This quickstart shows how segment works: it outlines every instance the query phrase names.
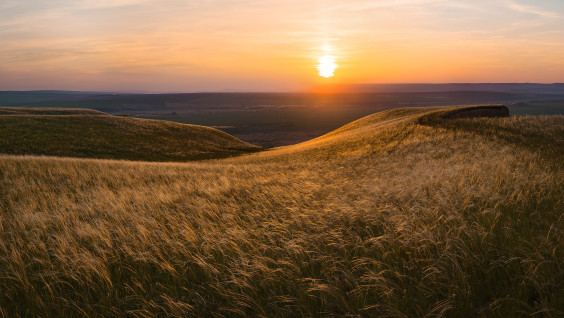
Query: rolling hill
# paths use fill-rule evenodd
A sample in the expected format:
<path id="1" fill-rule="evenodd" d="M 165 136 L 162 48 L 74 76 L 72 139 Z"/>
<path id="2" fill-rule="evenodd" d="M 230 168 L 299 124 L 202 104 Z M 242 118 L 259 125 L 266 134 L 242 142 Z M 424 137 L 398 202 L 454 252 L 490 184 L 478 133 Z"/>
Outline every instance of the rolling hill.
<path id="1" fill-rule="evenodd" d="M 564 116 L 505 117 L 504 106 L 485 107 L 452 107 L 395 109 L 368 116 L 311 141 L 232 158 L 182 163 L 165 163 L 0 155 L 0 314 L 8 316 L 215 317 L 427 317 L 431 316 L 468 317 L 561 316 L 564 312 L 564 161 Z"/>
<path id="2" fill-rule="evenodd" d="M 201 126 L 181 124 L 171 122 L 141 119 L 109 115 L 99 111 L 83 109 L 45 108 L 0 108 L 0 153 L 22 155 L 38 155 L 157 161 L 179 161 L 228 157 L 256 151 L 260 148 L 244 142 L 216 129 Z"/>

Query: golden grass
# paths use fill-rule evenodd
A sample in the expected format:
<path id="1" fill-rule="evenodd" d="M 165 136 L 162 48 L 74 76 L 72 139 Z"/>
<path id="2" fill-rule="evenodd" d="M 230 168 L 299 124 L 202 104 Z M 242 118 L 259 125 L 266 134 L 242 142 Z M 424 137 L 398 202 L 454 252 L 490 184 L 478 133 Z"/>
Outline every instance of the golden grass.
<path id="1" fill-rule="evenodd" d="M 0 153 L 19 155 L 37 155 L 152 161 L 182 161 L 229 157 L 260 150 L 260 148 L 242 141 L 230 135 L 213 128 L 162 121 L 141 119 L 108 115 L 97 111 L 77 109 L 23 108 L 0 108 Z"/>
<path id="2" fill-rule="evenodd" d="M 2 156 L 0 162 L 0 314 L 7 316 L 113 316 L 117 317 L 190 316 L 384 316 L 403 317 L 426 316 L 507 316 L 534 315 L 555 317 L 564 313 L 564 222 L 563 217 L 564 179 L 562 162 L 552 152 L 538 151 L 527 144 L 528 140 L 547 140 L 562 145 L 564 116 L 484 119 L 460 119 L 421 124 L 421 116 L 429 116 L 443 108 L 393 111 L 372 115 L 333 133 L 305 143 L 236 158 L 190 163 L 150 163 L 40 157 Z M 521 141 L 514 139 L 510 131 L 526 130 Z M 499 127 L 500 135 L 487 133 L 491 127 Z M 467 126 L 487 127 L 473 133 Z"/>

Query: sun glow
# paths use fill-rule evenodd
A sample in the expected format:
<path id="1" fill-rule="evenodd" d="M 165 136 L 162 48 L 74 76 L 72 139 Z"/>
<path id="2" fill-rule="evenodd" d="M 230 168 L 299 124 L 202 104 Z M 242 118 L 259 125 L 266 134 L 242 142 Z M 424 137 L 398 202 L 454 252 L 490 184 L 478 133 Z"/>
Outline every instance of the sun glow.
<path id="1" fill-rule="evenodd" d="M 318 63 L 317 68 L 319 72 L 319 75 L 326 78 L 334 76 L 334 73 L 338 66 L 336 63 L 336 57 L 328 54 L 326 54 L 318 58 L 319 65 Z"/>

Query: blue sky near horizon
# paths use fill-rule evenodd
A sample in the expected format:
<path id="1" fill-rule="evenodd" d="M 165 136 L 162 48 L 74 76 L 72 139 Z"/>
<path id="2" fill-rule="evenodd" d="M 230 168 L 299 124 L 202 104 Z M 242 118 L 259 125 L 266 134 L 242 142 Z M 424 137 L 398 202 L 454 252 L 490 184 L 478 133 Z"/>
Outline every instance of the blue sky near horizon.
<path id="1" fill-rule="evenodd" d="M 564 77 L 564 0 L 477 0 L 473 1 L 449 0 L 352 0 L 348 1 L 248 0 L 170 0 L 165 2 L 153 0 L 0 0 L 0 90 L 13 89 L 129 90 L 144 91 L 251 90 L 259 91 L 298 90 L 321 84 L 357 83 L 472 82 L 562 82 Z M 317 69 L 324 55 L 336 63 L 333 78 L 320 77 Z"/>

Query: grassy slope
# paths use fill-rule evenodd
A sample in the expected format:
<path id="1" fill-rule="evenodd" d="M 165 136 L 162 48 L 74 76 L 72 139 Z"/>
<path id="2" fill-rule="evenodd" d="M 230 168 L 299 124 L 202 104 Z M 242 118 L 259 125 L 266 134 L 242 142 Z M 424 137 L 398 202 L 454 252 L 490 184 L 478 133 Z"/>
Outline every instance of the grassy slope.
<path id="1" fill-rule="evenodd" d="M 255 151 L 259 148 L 244 142 L 218 130 L 206 127 L 168 122 L 112 116 L 97 111 L 87 110 L 21 108 L 0 108 L 0 153 L 11 154 L 26 154 L 79 157 L 157 161 L 178 161 L 199 159 L 220 158 Z"/>
<path id="2" fill-rule="evenodd" d="M 95 110 L 90 109 L 78 108 L 48 108 L 26 107 L 0 107 L 0 115 L 108 115 L 108 114 Z"/>
<path id="3" fill-rule="evenodd" d="M 396 109 L 366 117 L 326 136 L 298 145 L 220 161 L 185 163 L 145 163 L 5 156 L 0 161 L 0 308 L 6 315 L 82 316 L 149 316 L 153 315 L 236 316 L 317 316 L 344 315 L 405 317 L 435 315 L 456 317 L 493 316 L 505 317 L 535 313 L 555 317 L 564 313 L 564 218 L 564 166 L 559 152 L 550 149 L 564 145 L 564 116 L 446 120 L 436 114 L 449 109 Z"/>

